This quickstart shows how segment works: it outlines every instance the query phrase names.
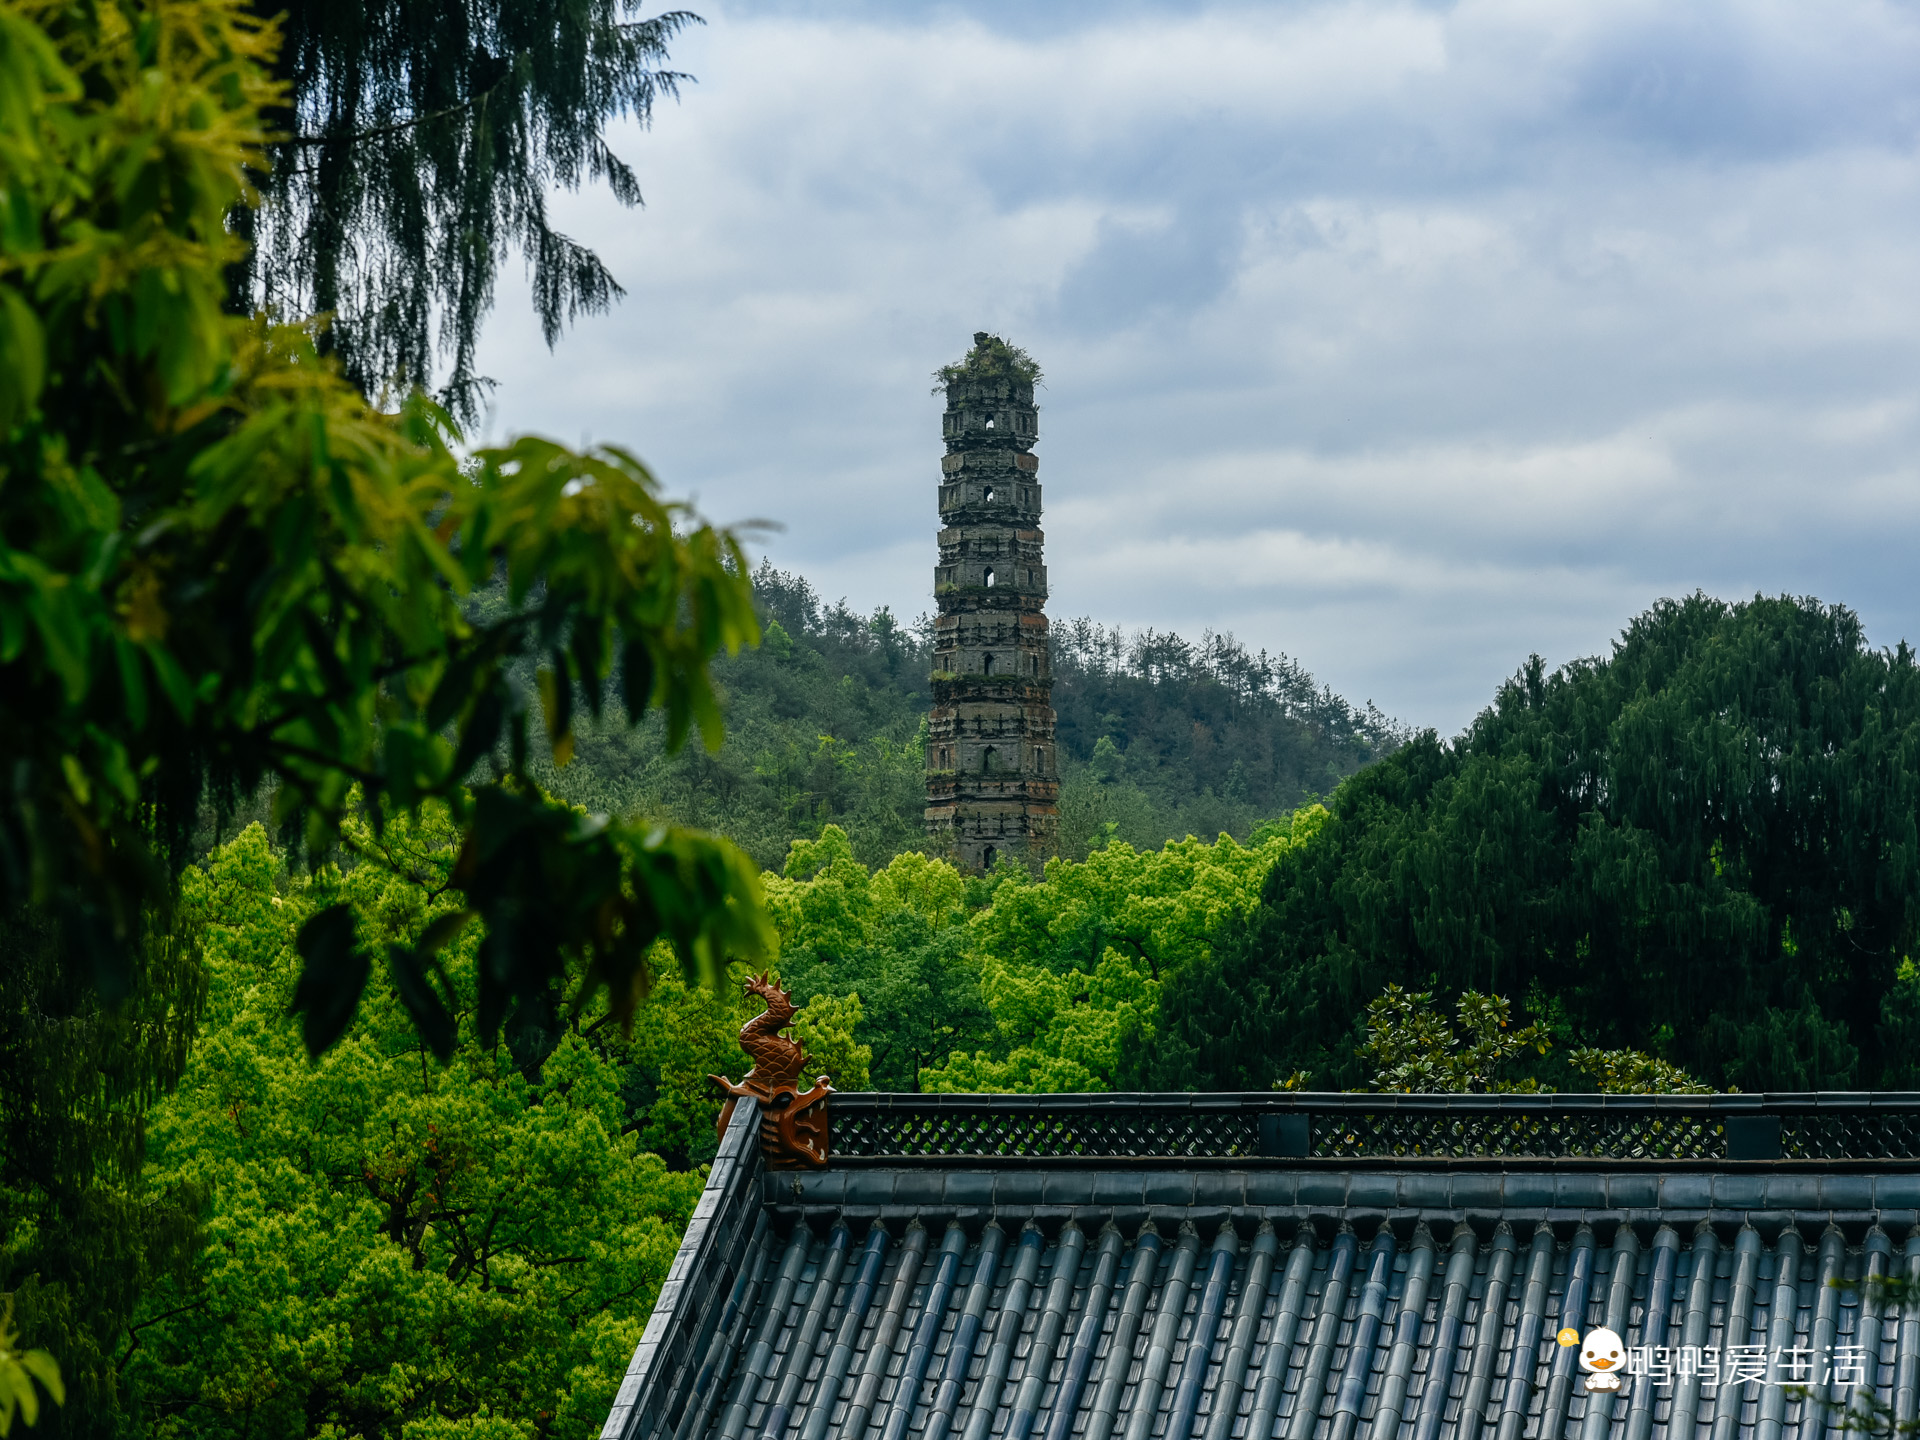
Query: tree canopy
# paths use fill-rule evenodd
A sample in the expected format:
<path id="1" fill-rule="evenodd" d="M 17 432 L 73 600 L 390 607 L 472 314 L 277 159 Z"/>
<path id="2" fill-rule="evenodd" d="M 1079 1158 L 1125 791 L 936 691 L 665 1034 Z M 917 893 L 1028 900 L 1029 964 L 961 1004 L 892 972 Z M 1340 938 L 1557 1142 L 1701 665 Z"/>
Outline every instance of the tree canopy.
<path id="1" fill-rule="evenodd" d="M 962 876 L 950 863 L 908 851 L 872 871 L 857 861 L 844 830 L 829 824 L 817 840 L 794 843 L 782 876 L 767 878 L 768 903 L 781 937 L 783 973 L 810 1009 L 833 1000 L 859 1002 L 854 1035 L 868 1051 L 877 1089 L 1044 1092 L 1110 1089 L 1128 1069 L 1124 1053 L 1154 1031 L 1164 979 L 1209 955 L 1213 937 L 1254 903 L 1262 877 L 1291 841 L 1287 824 L 1265 827 L 1247 847 L 1224 835 L 1210 843 L 1189 837 L 1146 852 L 1115 841 L 1078 862 L 1054 856 L 1039 879 L 1009 862 L 986 876 Z M 1296 816 L 1290 827 L 1304 837 L 1325 813 L 1316 808 Z"/>
<path id="2" fill-rule="evenodd" d="M 1321 833 L 1281 856 L 1248 923 L 1171 982 L 1143 1079 L 1154 1085 L 1257 1089 L 1303 1068 L 1321 1085 L 1358 1085 L 1363 1007 L 1385 987 L 1514 994 L 1532 1018 L 1591 1047 L 1640 1052 L 1716 1084 L 1751 1090 L 1913 1086 L 1917 1079 L 1915 947 L 1920 938 L 1920 672 L 1908 647 L 1874 650 L 1847 609 L 1789 597 L 1728 604 L 1699 595 L 1661 603 L 1629 625 L 1610 655 L 1548 671 L 1536 656 L 1455 743 L 1427 734 L 1341 785 Z M 1564 1090 L 1593 1085 L 1548 1069 L 1542 1079 Z"/>
<path id="3" fill-rule="evenodd" d="M 723 986 L 686 985 L 670 967 L 626 1029 L 576 957 L 545 1023 L 509 1026 L 495 1045 L 483 1042 L 474 965 L 485 927 L 466 927 L 449 957 L 454 1045 L 445 1065 L 432 1054 L 396 985 L 371 986 L 354 1029 L 315 1062 L 284 1017 L 303 974 L 297 939 L 310 916 L 343 903 L 369 943 L 407 947 L 469 902 L 453 882 L 463 842 L 448 808 L 434 801 L 375 830 L 364 814 L 349 817 L 336 858 L 308 874 L 255 823 L 184 873 L 180 916 L 200 939 L 208 992 L 201 1035 L 177 1088 L 152 1109 L 148 1194 L 192 1194 L 203 1221 L 179 1264 L 149 1278 L 114 1357 L 127 1391 L 115 1426 L 99 1406 L 86 1433 L 241 1440 L 337 1433 L 373 1440 L 466 1440 L 493 1435 L 585 1440 L 597 1434 L 701 1190 L 698 1162 L 712 1158 L 719 1101 L 707 1074 L 744 1067 L 736 1032 L 759 1005 L 742 997 L 740 963 Z M 867 1085 L 857 1001 L 824 1001 L 802 1010 L 796 1028 L 813 1063 L 846 1089 Z"/>
<path id="4" fill-rule="evenodd" d="M 1025 349 L 986 332 L 976 332 L 973 345 L 960 360 L 937 368 L 934 374 L 933 394 L 942 395 L 949 384 L 959 380 L 1010 380 L 1018 384 L 1039 385 L 1043 378 L 1041 367 Z"/>
<path id="5" fill-rule="evenodd" d="M 528 265 L 535 309 L 549 347 L 578 315 L 605 310 L 624 291 L 596 254 L 551 226 L 547 203 L 551 187 L 598 179 L 625 206 L 641 203 L 639 178 L 606 142 L 606 125 L 620 116 L 647 123 L 657 99 L 674 95 L 685 76 L 666 68 L 668 43 L 697 16 L 676 10 L 643 19 L 632 0 L 254 0 L 253 13 L 278 24 L 284 39 L 271 64 L 280 88 L 271 116 L 275 133 L 257 167 L 262 207 L 236 213 L 256 245 L 236 260 L 236 296 L 286 317 L 331 316 L 322 346 L 340 357 L 350 378 L 368 392 L 435 383 L 456 414 L 471 419 L 488 383 L 474 369 L 478 331 L 494 300 L 496 272 L 516 249 Z"/>
<path id="6" fill-rule="evenodd" d="M 1068 765 L 1060 803 L 1062 843 L 1084 845 L 1106 825 L 1139 848 L 1157 848 L 1165 839 L 1230 832 L 1244 839 L 1263 823 L 1330 793 L 1349 774 L 1403 744 L 1405 731 L 1370 704 L 1357 708 L 1333 693 L 1287 656 L 1251 652 L 1232 635 L 1208 631 L 1196 642 L 1171 632 L 1124 633 L 1083 617 L 1055 622 L 1051 630 L 1057 740 Z"/>
<path id="7" fill-rule="evenodd" d="M 206 1222 L 188 1264 L 148 1288 L 120 1360 L 151 1436 L 295 1437 L 328 1432 L 374 1437 L 595 1434 L 698 1197 L 700 1180 L 645 1152 L 628 1098 L 627 1042 L 601 1005 L 537 1032 L 522 1027 L 496 1047 L 480 1044 L 472 961 L 480 937 L 463 935 L 452 998 L 457 1039 L 447 1066 L 434 1061 L 396 990 L 376 987 L 352 1033 L 315 1065 L 283 1018 L 302 974 L 296 938 L 305 919 L 336 902 L 348 905 L 362 934 L 405 946 L 464 902 L 450 883 L 460 839 L 444 807 L 430 806 L 417 823 L 398 817 L 377 836 L 363 820 L 349 823 L 342 865 L 300 874 L 254 825 L 186 875 L 181 906 L 201 935 L 210 990 L 203 1036 L 177 1090 L 155 1109 L 150 1161 L 154 1185 L 204 1195 Z M 531 1428 L 488 1431 L 488 1416 Z"/>
<path id="8" fill-rule="evenodd" d="M 264 173 L 270 117 L 292 99 L 273 79 L 277 38 L 236 0 L 115 0 L 79 7 L 30 0 L 0 8 L 0 732 L 0 1222 L 0 1285 L 14 1289 L 26 1343 L 52 1351 L 69 1385 L 60 1427 L 105 1426 L 119 1403 L 118 1347 L 137 1297 L 188 1262 L 202 1195 L 142 1180 L 144 1117 L 181 1075 L 206 995 L 178 883 L 205 814 L 260 795 L 311 862 L 325 858 L 356 814 L 377 830 L 437 799 L 457 828 L 461 906 L 404 941 L 373 931 L 345 900 L 310 910 L 295 943 L 304 1046 L 322 1052 L 348 1028 L 376 970 L 430 1050 L 452 1059 L 464 1002 L 485 1037 L 549 1028 L 559 1007 L 601 994 L 615 1017 L 631 1017 L 661 958 L 706 973 L 771 945 L 754 866 L 725 841 L 679 828 L 592 817 L 546 799 L 528 771 L 530 745 L 564 762 L 581 713 L 661 714 L 665 744 L 720 738 L 710 661 L 758 638 L 745 565 L 735 540 L 669 500 L 638 458 L 613 448 L 580 454 L 537 438 L 468 451 L 447 414 L 417 395 L 390 411 L 373 407 L 319 350 L 314 328 L 230 314 L 228 267 L 242 261 L 248 175 Z M 531 702 L 512 673 L 523 660 L 538 679 Z M 498 585 L 501 604 L 472 610 L 475 590 Z"/>
<path id="9" fill-rule="evenodd" d="M 311 849 L 329 845 L 357 792 L 374 818 L 442 796 L 464 822 L 463 878 L 489 928 L 481 984 L 483 1026 L 496 1028 L 512 1005 L 539 1006 L 567 950 L 585 953 L 625 1014 L 645 988 L 653 939 L 671 935 L 688 965 L 759 951 L 765 938 L 754 871 L 732 846 L 687 832 L 587 820 L 543 800 L 526 773 L 530 708 L 506 671 L 518 657 L 539 656 L 543 725 L 556 760 L 567 760 L 577 694 L 592 713 L 616 687 L 628 717 L 662 709 L 671 746 L 695 732 L 717 745 L 722 721 L 706 665 L 759 636 L 743 560 L 735 540 L 664 499 L 643 464 L 617 448 L 579 454 L 534 437 L 459 458 L 448 418 L 417 397 L 392 416 L 372 409 L 314 352 L 309 332 L 225 315 L 219 269 L 236 251 L 224 221 L 261 146 L 273 38 L 228 0 L 164 0 L 150 11 L 34 6 L 7 12 L 0 115 L 5 117 L 10 208 L 0 286 L 0 344 L 13 358 L 0 411 L 0 742 L 10 759 L 0 786 L 0 904 L 43 906 L 109 992 L 126 990 L 149 917 L 164 906 L 200 803 L 276 786 L 281 821 L 302 820 Z M 367 974 L 345 910 L 316 915 L 303 936 L 307 1040 L 318 1051 L 343 1029 Z M 428 1035 L 445 1034 L 444 1008 L 426 974 L 458 918 L 389 963 Z M 500 576 L 508 603 L 490 619 L 470 619 L 461 597 Z M 467 795 L 477 765 L 493 777 Z"/>

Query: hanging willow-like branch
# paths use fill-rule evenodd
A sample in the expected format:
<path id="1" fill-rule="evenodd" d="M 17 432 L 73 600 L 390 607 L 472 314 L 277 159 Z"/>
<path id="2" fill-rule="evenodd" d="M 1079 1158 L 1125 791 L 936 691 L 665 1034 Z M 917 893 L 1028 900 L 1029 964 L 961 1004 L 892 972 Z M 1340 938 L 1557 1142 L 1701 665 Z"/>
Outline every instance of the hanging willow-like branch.
<path id="1" fill-rule="evenodd" d="M 625 292 L 596 254 L 551 227 L 545 201 L 551 187 L 603 179 L 621 204 L 641 204 L 639 179 L 605 142 L 605 124 L 622 116 L 648 123 L 657 98 L 676 95 L 686 76 L 664 67 L 670 40 L 699 17 L 679 10 L 640 20 L 628 0 L 384 0 L 259 0 L 262 18 L 278 13 L 284 38 L 277 65 L 289 98 L 267 173 L 259 178 L 260 209 L 235 218 L 254 251 L 233 273 L 235 304 L 291 316 L 318 313 L 332 317 L 326 343 L 363 391 L 419 385 L 434 389 L 458 414 L 472 419 L 489 383 L 474 370 L 478 332 L 493 303 L 498 268 L 517 249 L 529 265 L 535 307 L 549 346 L 580 315 L 604 311 Z"/>

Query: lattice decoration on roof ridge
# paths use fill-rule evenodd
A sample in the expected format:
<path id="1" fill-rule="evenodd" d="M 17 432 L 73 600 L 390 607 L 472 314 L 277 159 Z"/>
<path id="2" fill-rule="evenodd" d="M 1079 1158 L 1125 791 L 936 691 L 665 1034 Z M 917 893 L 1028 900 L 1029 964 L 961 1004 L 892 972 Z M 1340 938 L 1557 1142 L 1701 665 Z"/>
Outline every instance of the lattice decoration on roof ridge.
<path id="1" fill-rule="evenodd" d="M 1709 1097 L 1690 1104 L 1515 1106 L 1450 1096 L 1446 1104 L 1369 1106 L 1362 1097 L 1335 1097 L 1325 1106 L 1279 1108 L 1253 1100 L 1199 1105 L 1184 1097 L 1115 1104 L 1104 1097 L 1042 1097 L 1010 1103 L 1010 1097 L 985 1097 L 971 1107 L 958 1097 L 842 1096 L 835 1103 L 834 1146 L 844 1156 L 881 1159 L 1232 1159 L 1260 1157 L 1363 1160 L 1528 1159 L 1678 1162 L 1777 1157 L 1786 1160 L 1920 1160 L 1920 1101 L 1904 1106 L 1764 1110 L 1715 1105 Z M 1755 1153 L 1751 1139 L 1756 1125 L 1764 1148 Z"/>
<path id="2" fill-rule="evenodd" d="M 987 1158 L 1130 1158 L 1149 1155 L 1159 1158 L 1229 1158 L 1259 1154 L 1257 1118 L 1249 1114 L 1059 1113 L 1007 1111 L 875 1111 L 843 1108 L 835 1114 L 835 1145 L 846 1155 L 916 1158 L 959 1155 Z"/>
<path id="3" fill-rule="evenodd" d="M 1374 1114 L 1313 1115 L 1310 1155 L 1329 1158 L 1590 1158 L 1679 1160 L 1724 1158 L 1724 1128 L 1710 1117 L 1669 1113 L 1652 1115 L 1467 1113 L 1462 1115 L 1391 1111 Z"/>
<path id="4" fill-rule="evenodd" d="M 1856 1114 L 1827 1112 L 1782 1116 L 1782 1148 L 1784 1156 L 1797 1159 L 1868 1159 L 1903 1160 L 1920 1158 L 1920 1114 L 1893 1111 Z"/>

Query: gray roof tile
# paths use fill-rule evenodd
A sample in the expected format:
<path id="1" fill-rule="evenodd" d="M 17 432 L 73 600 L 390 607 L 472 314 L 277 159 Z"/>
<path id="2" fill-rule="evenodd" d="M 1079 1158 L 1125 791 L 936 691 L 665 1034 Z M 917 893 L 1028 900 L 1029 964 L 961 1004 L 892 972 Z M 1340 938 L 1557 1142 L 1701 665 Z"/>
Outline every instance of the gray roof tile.
<path id="1" fill-rule="evenodd" d="M 1682 1170 L 1604 1164 L 1398 1165 L 1376 1155 L 1346 1163 L 996 1163 L 987 1157 L 863 1162 L 818 1172 L 764 1171 L 752 1146 L 733 1144 L 722 1155 L 607 1423 L 606 1440 L 1459 1440 L 1818 1440 L 1837 1422 L 1822 1406 L 1864 1387 L 1903 1424 L 1920 1415 L 1920 1324 L 1854 1283 L 1873 1273 L 1920 1279 L 1920 1165 L 1847 1173 L 1812 1163 L 1720 1162 Z M 1558 1329 L 1617 1328 L 1641 1360 L 1618 1395 L 1589 1394 Z M 743 1105 L 736 1132 L 757 1122 Z"/>

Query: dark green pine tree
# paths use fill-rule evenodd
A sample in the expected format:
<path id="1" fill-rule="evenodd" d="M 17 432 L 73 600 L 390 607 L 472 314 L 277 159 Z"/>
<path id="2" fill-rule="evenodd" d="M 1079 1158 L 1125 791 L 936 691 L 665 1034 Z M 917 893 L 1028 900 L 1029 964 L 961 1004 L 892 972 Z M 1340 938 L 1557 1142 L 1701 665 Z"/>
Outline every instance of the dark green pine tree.
<path id="1" fill-rule="evenodd" d="M 479 327 L 492 305 L 498 268 L 516 248 L 529 264 L 536 310 L 549 346 L 578 315 L 603 311 L 624 292 L 598 256 L 551 226 L 545 202 L 550 188 L 601 179 L 626 206 L 642 202 L 637 177 L 604 140 L 606 123 L 623 115 L 647 123 L 657 98 L 675 95 L 684 76 L 664 68 L 669 40 L 699 17 L 681 10 L 642 19 L 629 0 L 256 0 L 261 18 L 279 17 L 284 39 L 277 68 L 289 96 L 257 210 L 235 218 L 254 248 L 231 277 L 236 303 L 290 317 L 319 313 L 333 317 L 327 342 L 357 385 L 370 394 L 392 384 L 434 387 L 460 417 L 473 419 L 488 383 L 473 367 Z"/>
<path id="2" fill-rule="evenodd" d="M 1610 655 L 1547 672 L 1536 656 L 1455 743 L 1427 734 L 1339 787 L 1327 826 L 1277 864 L 1255 913 L 1165 989 L 1159 1032 L 1134 1081 L 1156 1087 L 1259 1088 L 1304 1067 L 1317 1088 L 1359 1085 L 1366 1075 L 1354 1052 L 1367 1005 L 1390 981 L 1411 989 L 1502 993 L 1555 1030 L 1558 1058 L 1575 1042 L 1653 1052 L 1719 1084 L 1757 1091 L 1914 1085 L 1920 1008 L 1920 668 L 1911 649 L 1872 650 L 1851 611 L 1786 597 L 1729 605 L 1700 596 L 1661 603 L 1629 626 Z M 1558 1088 L 1584 1088 L 1578 1075 L 1542 1072 Z"/>

